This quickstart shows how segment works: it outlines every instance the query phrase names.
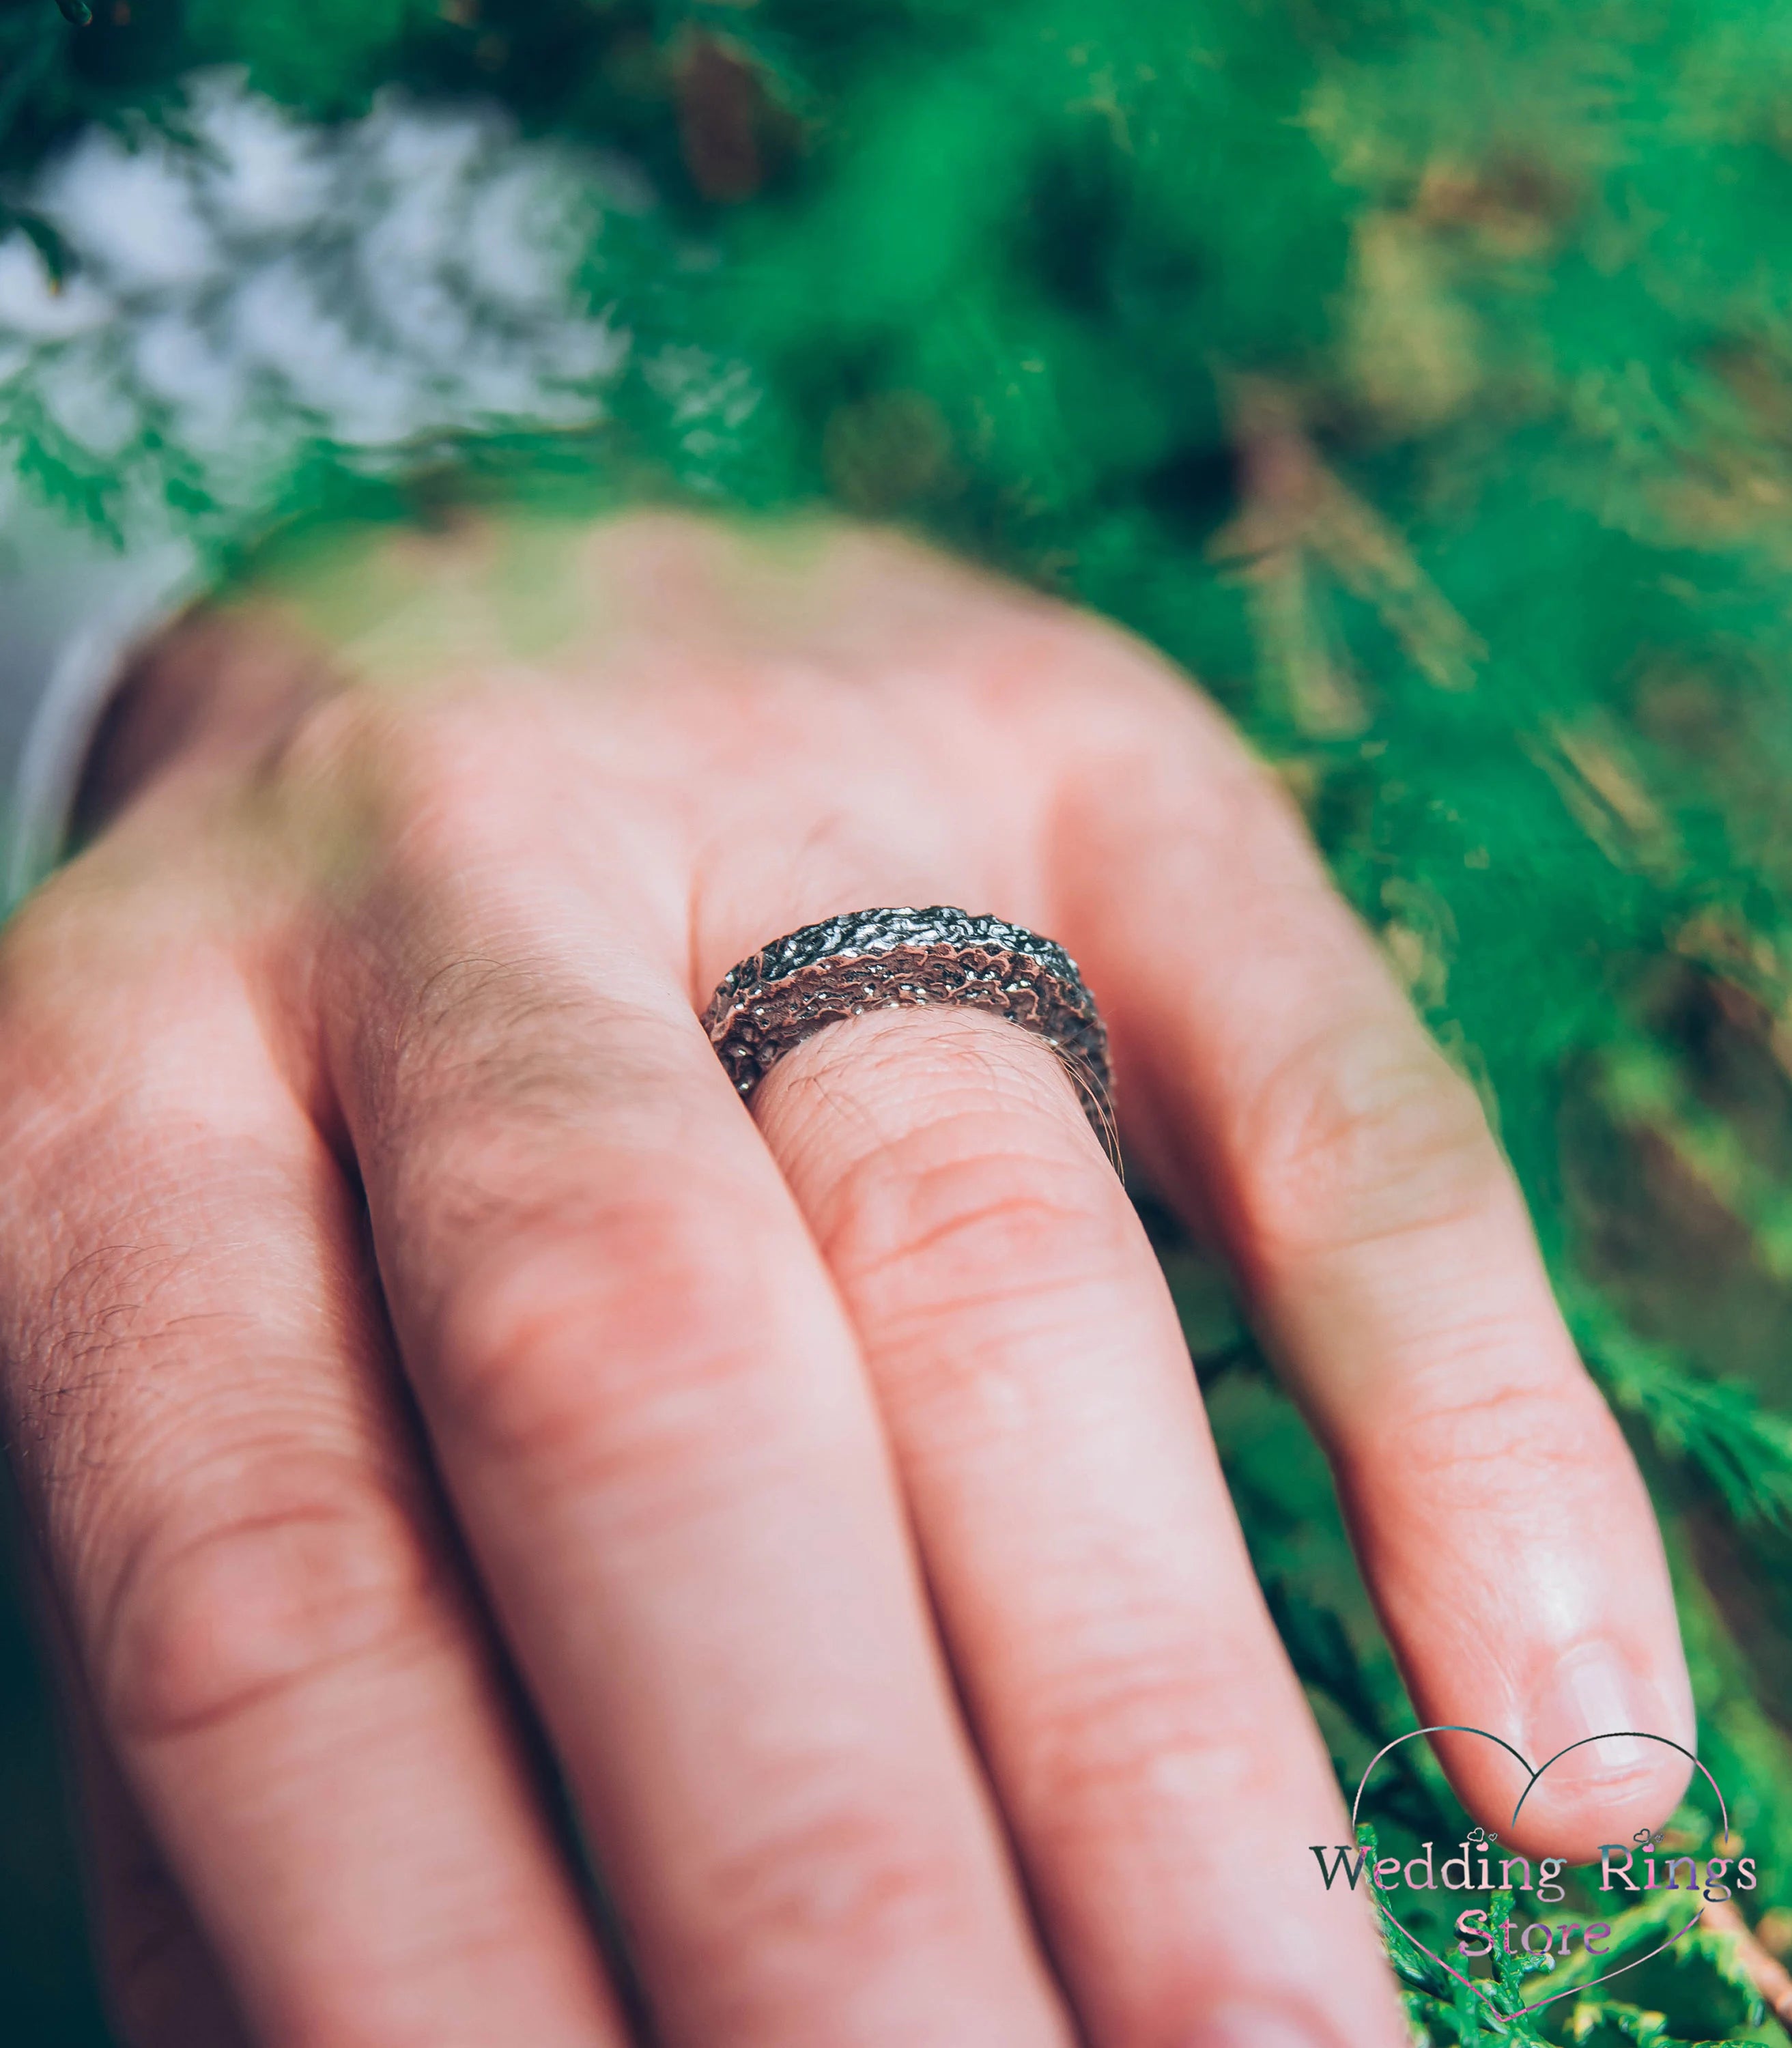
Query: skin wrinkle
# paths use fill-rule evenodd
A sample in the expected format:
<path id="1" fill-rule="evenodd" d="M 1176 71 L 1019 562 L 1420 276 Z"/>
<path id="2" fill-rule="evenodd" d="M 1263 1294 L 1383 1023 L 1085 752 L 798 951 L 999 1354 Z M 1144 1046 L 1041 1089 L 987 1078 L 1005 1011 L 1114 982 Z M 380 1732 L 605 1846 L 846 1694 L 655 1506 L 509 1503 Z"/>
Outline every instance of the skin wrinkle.
<path id="1" fill-rule="evenodd" d="M 1459 1353 L 1449 1317 L 1417 1316 L 1401 1290 L 1391 1286 L 1382 1296 L 1387 1304 L 1386 1336 L 1377 1350 L 1340 1342 L 1334 1370 L 1316 1378 L 1291 1361 L 1281 1369 L 1307 1406 L 1309 1421 L 1324 1441 L 1343 1451 L 1356 1441 L 1375 1449 L 1375 1426 L 1398 1408 L 1419 1422 L 1434 1408 L 1446 1413 L 1472 1375 L 1480 1375 L 1483 1387 L 1468 1398 L 1484 1397 L 1490 1379 L 1522 1390 L 1552 1391 L 1566 1421 L 1573 1424 L 1587 1394 L 1598 1398 L 1572 1345 L 1534 1334 L 1551 1305 L 1546 1295 L 1531 1319 L 1531 1335 L 1515 1326 L 1504 1343 L 1488 1341 L 1486 1322 L 1470 1313 L 1468 1340 Z M 1315 1278 L 1312 1317 L 1351 1318 L 1360 1291 L 1341 1287 L 1332 1294 Z M 1284 1356 L 1305 1356 L 1312 1322 L 1290 1316 L 1285 1325 L 1264 1325 Z M 1423 1241 L 1412 1247 L 1414 1257 L 1423 1256 Z"/>
<path id="2" fill-rule="evenodd" d="M 975 1016 L 929 1018 L 922 1027 L 952 1079 L 930 1100 L 926 1115 L 889 1135 L 889 1110 L 912 1092 L 914 1019 L 881 1020 L 828 1048 L 823 1034 L 789 1089 L 818 1090 L 850 1065 L 853 1087 L 835 1114 L 859 1119 L 871 1142 L 858 1148 L 859 1165 L 835 1181 L 814 1225 L 829 1262 L 857 1286 L 884 1297 L 898 1274 L 947 1256 L 953 1265 L 980 1263 L 982 1278 L 882 1313 L 890 1343 L 1001 1306 L 1030 1303 L 1049 1321 L 1059 1293 L 1081 1291 L 1126 1266 L 1108 1200 L 1092 1198 L 1084 1119 L 1047 1052 L 994 1021 Z M 1038 1108 L 1048 1121 L 1017 1149 L 1013 1121 L 991 1106 L 991 1100 L 1020 1110 Z M 812 1115 L 804 1120 L 820 1142 L 827 1127 Z M 987 1134 L 987 1149 L 965 1142 L 971 1133 Z M 1032 1248 L 1049 1243 L 1053 1254 L 1038 1259 Z"/>
<path id="3" fill-rule="evenodd" d="M 937 1012 L 921 1020 L 911 1014 L 899 1021 L 902 1037 L 917 1030 L 945 1034 L 942 1048 L 960 1085 L 954 1095 L 935 1099 L 925 1124 L 902 1123 L 903 1141 L 909 1145 L 924 1143 L 929 1131 L 952 1135 L 962 1128 L 960 1115 L 967 1109 L 1000 1129 L 1004 1110 L 1042 1107 L 1053 1115 L 1071 1106 L 1065 1127 L 1080 1138 L 1087 1123 L 1057 1061 L 1035 1041 L 1024 1037 L 1014 1045 L 1004 1025 L 972 1013 L 946 1021 Z M 807 1042 L 801 1058 L 787 1058 L 762 1084 L 768 1098 L 797 1091 L 813 1092 L 826 1103 L 831 1119 L 849 1118 L 879 1143 L 890 1127 L 890 1109 L 901 1104 L 912 1077 L 900 1041 L 886 1022 L 859 1023 L 852 1032 L 850 1091 L 835 1085 L 844 1070 L 829 1027 Z M 799 1142 L 812 1148 L 835 1143 L 823 1119 L 807 1115 L 801 1120 Z M 999 1149 L 1001 1156 L 1013 1156 L 1010 1131 Z"/>
<path id="4" fill-rule="evenodd" d="M 181 1308 L 182 1300 L 200 1296 L 207 1262 L 229 1247 L 241 1224 L 235 1210 L 224 1232 L 210 1216 L 204 1231 L 188 1230 L 179 1243 L 153 1247 L 140 1243 L 98 1246 L 68 1263 L 36 1313 L 37 1335 L 21 1338 L 22 1349 L 43 1361 L 38 1379 L 23 1390 L 37 1418 L 23 1425 L 58 1450 L 55 1464 L 37 1464 L 39 1488 L 68 1488 L 81 1475 L 80 1500 L 94 1495 L 101 1480 L 116 1489 L 126 1474 L 154 1459 L 167 1480 L 182 1472 L 177 1449 L 193 1422 L 176 1378 L 196 1337 L 233 1325 L 248 1340 L 262 1320 L 252 1309 Z M 217 1174 L 204 1136 L 162 1150 L 163 1206 L 172 1216 L 189 1200 L 207 1201 Z M 138 1366 L 153 1359 L 159 1368 L 151 1375 L 133 1372 L 129 1410 L 134 1418 L 126 1434 L 118 1367 L 77 1371 L 93 1359 L 116 1360 L 129 1353 Z M 364 1281 L 340 1263 L 329 1273 L 320 1300 L 328 1305 L 349 1287 L 364 1295 Z M 266 1193 L 277 1210 L 289 1200 L 285 1181 L 270 1169 Z M 191 1186 L 169 1169 L 184 1158 L 192 1161 Z M 80 1173 L 64 1169 L 56 1180 L 80 1185 Z M 157 1410 L 164 1411 L 158 1431 L 149 1425 Z M 105 1451 L 98 1449 L 96 1432 L 105 1430 Z M 308 1366 L 310 1357 L 295 1353 L 295 1364 Z M 66 1521 L 79 1503 L 69 1502 L 62 1512 Z M 239 1443 L 238 1456 L 253 1447 Z"/>
<path id="5" fill-rule="evenodd" d="M 961 1904 L 950 1846 L 906 1841 L 892 1832 L 887 1815 L 856 1800 L 848 1782 L 817 1797 L 813 1767 L 805 1768 L 797 1811 L 778 1833 L 766 1833 L 739 1845 L 704 1871 L 701 1877 L 726 1949 L 770 1951 L 835 1945 L 861 1958 L 875 1949 L 896 1961 L 926 1940 Z M 818 1884 L 813 1873 L 845 1872 L 844 1879 Z"/>
<path id="6" fill-rule="evenodd" d="M 1411 1048 L 1389 1061 L 1393 1032 L 1377 1018 L 1360 1026 L 1329 1026 L 1246 1089 L 1239 1150 L 1254 1162 L 1251 1181 L 1238 1192 L 1241 1254 L 1251 1267 L 1289 1263 L 1337 1249 L 1360 1252 L 1381 1239 L 1401 1237 L 1420 1220 L 1432 1228 L 1461 1223 L 1503 1192 L 1497 1154 L 1472 1090 L 1433 1052 Z M 1357 1049 L 1374 1047 L 1366 1072 Z"/>
<path id="7" fill-rule="evenodd" d="M 1453 1472 L 1530 1452 L 1550 1459 L 1565 1448 L 1554 1428 L 1566 1420 L 1562 1391 L 1539 1383 L 1511 1385 L 1485 1391 L 1453 1388 L 1448 1405 L 1418 1405 L 1391 1415 L 1375 1433 L 1375 1449 L 1383 1456 L 1410 1459 L 1409 1468 L 1420 1472 L 1446 1468 Z M 1609 1415 L 1601 1402 L 1596 1410 L 1589 1403 L 1586 1417 Z"/>
<path id="8" fill-rule="evenodd" d="M 890 1344 L 907 1344 L 961 1320 L 974 1328 L 997 1309 L 1014 1316 L 1030 1309 L 1027 1320 L 1047 1332 L 1077 1298 L 1098 1294 L 1119 1278 L 1142 1278 L 1107 1218 L 1099 1220 L 1104 1241 L 1089 1242 L 1090 1212 L 1084 1208 L 1011 1189 L 951 1216 L 902 1239 L 898 1247 L 866 1259 L 851 1247 L 859 1220 L 849 1213 L 831 1226 L 825 1241 L 835 1255 L 837 1270 L 869 1297 L 877 1298 Z M 934 1279 L 924 1301 L 916 1301 L 889 1286 L 894 1275 L 939 1266 L 943 1261 L 952 1277 Z M 937 1178 L 948 1181 L 976 1162 L 936 1169 Z M 1005 1162 L 997 1170 L 1005 1177 L 1013 1169 Z M 976 1278 L 965 1271 L 968 1266 L 982 1269 Z"/>
<path id="9" fill-rule="evenodd" d="M 732 1410 L 754 1374 L 751 1305 L 765 1283 L 737 1258 L 705 1259 L 717 1235 L 707 1224 L 692 1237 L 689 1204 L 681 1197 L 668 1208 L 634 1208 L 623 1227 L 621 1255 L 604 1262 L 603 1274 L 564 1284 L 564 1262 L 532 1254 L 511 1273 L 475 1272 L 464 1282 L 452 1320 L 439 1334 L 439 1347 L 450 1367 L 452 1389 L 442 1406 L 444 1419 L 461 1437 L 478 1442 L 486 1456 L 510 1461 L 560 1482 L 581 1496 L 605 1491 L 594 1480 L 613 1474 L 611 1491 L 625 1479 L 692 1464 L 690 1438 L 709 1434 L 717 1409 Z M 633 1383 L 589 1359 L 590 1330 L 617 1326 L 618 1352 L 644 1367 Z M 588 1423 L 597 1403 L 611 1426 L 595 1439 Z M 667 1439 L 657 1456 L 644 1456 L 643 1438 Z M 629 1426 L 622 1428 L 617 1409 L 634 1394 Z M 623 1219 L 588 1235 L 601 1245 Z M 564 1271 L 550 1291 L 543 1270 L 555 1265 Z M 654 1263 L 626 1255 L 630 1247 Z"/>
<path id="10" fill-rule="evenodd" d="M 142 1476 L 153 1471 L 164 1494 L 181 1497 L 208 1526 L 216 1511 L 196 1506 L 200 1499 L 242 1497 L 254 1505 L 225 1511 L 252 1521 L 270 1499 L 290 1491 L 302 1470 L 328 1474 L 332 1492 L 352 1468 L 414 1509 L 420 1499 L 411 1449 L 374 1358 L 349 1394 L 321 1398 L 308 1374 L 316 1354 L 294 1350 L 288 1371 L 280 1352 L 260 1349 L 261 1373 L 227 1405 L 215 1397 L 198 1402 L 168 1376 L 186 1349 L 177 1349 L 154 1379 L 134 1375 L 128 1391 L 114 1382 L 102 1389 L 111 1402 L 86 1413 L 88 1430 L 111 1414 L 107 1455 L 84 1456 L 78 1490 L 72 1464 L 45 1476 L 70 1494 L 57 1518 L 64 1522 L 84 1517 L 92 1534 L 136 1545 L 161 1541 L 166 1533 Z M 102 1639 L 119 1596 L 112 1580 L 128 1568 L 128 1559 L 107 1569 L 105 1588 L 95 1584 Z M 295 1460 L 294 1440 L 309 1442 L 304 1468 Z M 232 1317 L 247 1333 L 256 1326 L 251 1312 Z M 96 1515 L 93 1503 L 101 1495 L 110 1506 Z"/>
<path id="11" fill-rule="evenodd" d="M 1073 1236 L 1090 1220 L 1089 1211 L 1070 1200 L 1061 1203 L 1030 1189 L 1012 1187 L 931 1224 L 870 1258 L 855 1257 L 851 1261 L 854 1280 L 862 1286 L 875 1286 L 906 1267 L 968 1240 L 974 1246 L 991 1235 L 1011 1246 L 1017 1240 L 1057 1235 L 1067 1226 Z M 1005 1302 L 1057 1284 L 1072 1290 L 1084 1285 L 1088 1275 L 1057 1266 L 1049 1272 L 1026 1269 L 1007 1284 L 944 1304 L 944 1310 Z M 1026 1163 L 994 1159 L 953 1162 L 951 1167 L 935 1169 L 941 1177 L 991 1165 L 1007 1174 Z M 849 1238 L 860 1219 L 843 1216 L 824 1239 L 824 1250 L 834 1250 Z M 1111 1267 L 1111 1261 L 1102 1263 L 1104 1273 Z"/>
<path id="12" fill-rule="evenodd" d="M 125 1552 L 109 1596 L 101 1604 L 88 1653 L 98 1676 L 100 1697 L 120 1738 L 134 1746 L 176 1744 L 241 1720 L 281 1693 L 302 1693 L 335 1668 L 364 1661 L 388 1666 L 410 1631 L 434 1635 L 444 1579 L 432 1546 L 417 1539 L 406 1507 L 324 1498 L 322 1491 L 277 1507 L 260 1507 L 204 1526 L 170 1543 L 158 1529 L 145 1528 Z M 222 1681 L 200 1654 L 200 1681 L 182 1692 L 184 1654 L 200 1614 L 183 1585 L 193 1584 L 195 1564 L 242 1567 L 257 1565 L 258 1631 L 266 1645 L 270 1619 L 293 1631 L 260 1672 L 231 1673 L 226 1651 Z M 308 1543 L 295 1572 L 274 1553 L 300 1547 L 288 1539 L 344 1532 L 358 1540 L 336 1550 L 355 1559 L 355 1569 L 332 1575 L 324 1566 L 330 1551 Z M 313 1618 L 328 1613 L 330 1641 L 322 1643 Z M 295 1611 L 290 1595 L 301 1586 L 306 1596 L 303 1614 Z M 287 1592 L 289 1613 L 277 1612 L 277 1595 Z"/>

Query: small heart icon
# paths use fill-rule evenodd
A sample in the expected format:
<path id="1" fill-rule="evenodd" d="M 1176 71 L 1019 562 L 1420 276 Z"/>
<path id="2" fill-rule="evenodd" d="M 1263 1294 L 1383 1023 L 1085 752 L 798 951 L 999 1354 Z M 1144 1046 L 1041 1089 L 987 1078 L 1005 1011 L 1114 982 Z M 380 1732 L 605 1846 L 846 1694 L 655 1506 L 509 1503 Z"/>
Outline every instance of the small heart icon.
<path id="1" fill-rule="evenodd" d="M 1604 1974 L 1507 2011 L 1495 2003 L 1486 1982 L 1470 1977 L 1416 1937 L 1391 1908 L 1384 1890 L 1373 1888 L 1378 1907 L 1412 1945 L 1480 1996 L 1495 2023 L 1503 2027 L 1522 2014 L 1534 2011 L 1563 1997 L 1576 1996 L 1621 1976 L 1678 1942 L 1704 1917 L 1704 1903 L 1666 1940 Z M 1515 1825 L 1532 1791 L 1547 1771 L 1563 1758 L 1590 1744 L 1608 1740 L 1608 1735 L 1583 1738 L 1535 1766 L 1511 1744 L 1484 1729 L 1463 1724 L 1440 1724 L 1413 1730 L 1384 1746 L 1365 1767 L 1353 1801 L 1351 1817 L 1354 1833 L 1368 1781 L 1379 1763 L 1407 1742 L 1436 1734 L 1454 1733 L 1476 1736 L 1495 1744 L 1515 1759 L 1527 1779 L 1507 1825 Z M 1704 1777 L 1716 1801 L 1723 1825 L 1721 1840 L 1731 1840 L 1727 1803 L 1709 1771 L 1693 1752 L 1672 1740 L 1643 1731 L 1612 1730 L 1608 1737 L 1626 1736 L 1661 1744 L 1687 1758 Z M 1472 1836 L 1491 1844 L 1493 1839 L 1476 1829 Z"/>

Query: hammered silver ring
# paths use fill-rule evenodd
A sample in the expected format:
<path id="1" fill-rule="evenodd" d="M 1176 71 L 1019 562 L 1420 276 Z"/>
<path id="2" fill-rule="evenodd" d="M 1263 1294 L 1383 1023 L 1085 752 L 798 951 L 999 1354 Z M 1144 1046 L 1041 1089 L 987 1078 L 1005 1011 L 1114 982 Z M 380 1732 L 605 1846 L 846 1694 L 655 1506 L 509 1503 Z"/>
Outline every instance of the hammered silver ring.
<path id="1" fill-rule="evenodd" d="M 736 1090 L 747 1100 L 778 1059 L 829 1025 L 874 1010 L 960 1006 L 995 1014 L 1045 1040 L 1061 1061 L 1111 1162 L 1120 1169 L 1107 1035 L 1098 1010 L 1073 960 L 1055 942 L 993 916 L 974 915 L 950 906 L 901 907 L 859 910 L 805 926 L 753 952 L 723 978 L 703 1015 L 704 1026 Z"/>

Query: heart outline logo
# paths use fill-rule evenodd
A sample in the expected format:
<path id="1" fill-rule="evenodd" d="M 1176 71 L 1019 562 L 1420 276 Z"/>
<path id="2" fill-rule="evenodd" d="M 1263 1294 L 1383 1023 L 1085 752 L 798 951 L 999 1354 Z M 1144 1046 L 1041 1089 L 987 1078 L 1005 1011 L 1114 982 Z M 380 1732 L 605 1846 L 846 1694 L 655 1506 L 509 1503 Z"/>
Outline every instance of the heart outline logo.
<path id="1" fill-rule="evenodd" d="M 1376 1767 L 1395 1750 L 1419 1737 L 1445 1732 L 1467 1733 L 1487 1740 L 1507 1751 L 1526 1773 L 1527 1778 L 1507 1825 L 1515 1825 L 1536 1784 L 1553 1765 L 1575 1750 L 1595 1742 L 1627 1736 L 1662 1744 L 1685 1757 L 1704 1777 L 1716 1801 L 1722 1823 L 1721 1842 L 1732 1841 L 1725 1798 L 1709 1769 L 1693 1751 L 1669 1738 L 1641 1730 L 1615 1730 L 1578 1740 L 1535 1767 L 1513 1745 L 1490 1732 L 1469 1724 L 1442 1724 L 1413 1729 L 1384 1745 L 1363 1769 L 1350 1811 L 1352 1833 L 1357 1830 L 1361 1806 L 1368 1781 Z M 1413 1946 L 1480 1996 L 1495 2024 L 1503 2028 L 1518 2018 L 1565 1997 L 1577 1996 L 1624 1974 L 1674 1945 L 1704 1918 L 1704 1904 L 1666 1941 L 1612 1970 L 1508 2011 L 1495 2003 L 1485 1981 L 1471 1978 L 1417 1938 L 1394 1912 L 1382 1890 L 1371 1885 L 1379 1908 Z"/>

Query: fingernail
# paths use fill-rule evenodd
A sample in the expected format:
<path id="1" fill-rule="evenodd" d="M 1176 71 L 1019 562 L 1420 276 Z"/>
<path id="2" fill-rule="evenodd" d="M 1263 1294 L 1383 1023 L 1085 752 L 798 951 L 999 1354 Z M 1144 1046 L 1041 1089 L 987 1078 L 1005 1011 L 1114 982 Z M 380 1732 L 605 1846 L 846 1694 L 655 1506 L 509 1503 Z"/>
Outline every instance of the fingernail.
<path id="1" fill-rule="evenodd" d="M 1583 1645 L 1557 1662 L 1534 1714 L 1528 1744 L 1533 1764 L 1541 1765 L 1576 1744 L 1584 1745 L 1563 1762 L 1572 1775 L 1613 1775 L 1631 1769 L 1662 1747 L 1645 1739 L 1650 1735 L 1677 1738 L 1679 1730 L 1670 1724 L 1658 1689 L 1634 1671 L 1615 1645 L 1601 1641 Z"/>
<path id="2" fill-rule="evenodd" d="M 1230 2005 L 1204 2015 L 1188 2043 L 1188 2048 L 1329 2048 L 1317 2033 L 1282 2010 L 1251 2006 Z"/>

